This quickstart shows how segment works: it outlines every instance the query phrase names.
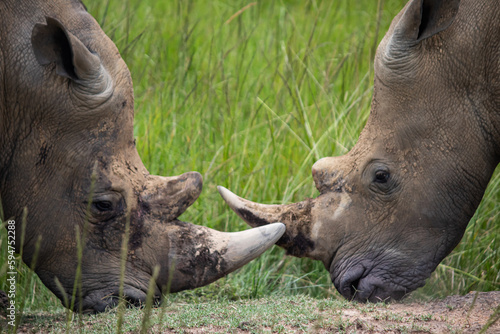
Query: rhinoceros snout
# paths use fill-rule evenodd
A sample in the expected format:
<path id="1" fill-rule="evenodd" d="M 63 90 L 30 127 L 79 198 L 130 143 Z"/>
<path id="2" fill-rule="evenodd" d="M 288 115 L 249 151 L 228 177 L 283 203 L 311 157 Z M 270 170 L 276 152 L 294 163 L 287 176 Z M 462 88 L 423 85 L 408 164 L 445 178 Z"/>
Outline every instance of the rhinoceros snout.
<path id="1" fill-rule="evenodd" d="M 360 280 L 365 271 L 365 268 L 361 266 L 358 266 L 349 271 L 338 280 L 334 280 L 334 284 L 338 291 L 348 300 L 352 300 L 356 294 L 359 283 Z"/>
<path id="2" fill-rule="evenodd" d="M 361 265 L 359 265 L 352 268 L 340 278 L 334 281 L 335 286 L 339 292 L 347 299 L 365 303 L 366 302 L 370 302 L 374 303 L 381 302 L 386 302 L 403 299 L 414 288 L 409 289 L 392 283 L 378 276 L 371 274 L 372 269 Z"/>
<path id="3" fill-rule="evenodd" d="M 83 298 L 81 306 L 78 301 L 78 298 L 74 306 L 74 311 L 78 312 L 80 309 L 85 314 L 89 314 L 100 313 L 117 306 L 120 300 L 118 289 L 109 291 L 109 290 L 104 289 L 102 290 L 93 291 Z M 147 295 L 146 292 L 141 289 L 129 285 L 125 285 L 123 292 L 123 300 L 126 302 L 127 306 L 135 306 L 139 307 L 145 305 Z M 153 297 L 155 301 L 159 301 L 161 296 L 158 288 L 156 289 Z"/>

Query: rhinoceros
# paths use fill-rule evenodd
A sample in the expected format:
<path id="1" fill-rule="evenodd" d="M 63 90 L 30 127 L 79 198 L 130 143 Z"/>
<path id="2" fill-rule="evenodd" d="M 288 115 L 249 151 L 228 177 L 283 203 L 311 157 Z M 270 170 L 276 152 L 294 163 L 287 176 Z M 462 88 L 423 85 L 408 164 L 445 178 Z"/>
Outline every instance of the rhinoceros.
<path id="1" fill-rule="evenodd" d="M 41 280 L 57 297 L 84 312 L 99 312 L 116 303 L 119 296 L 122 244 L 127 226 L 129 230 L 123 290 L 125 298 L 133 304 L 145 302 L 149 282 L 157 269 L 154 297 L 159 298 L 168 288 L 172 292 L 206 285 L 249 262 L 274 244 L 284 232 L 285 226 L 281 224 L 239 232 L 227 233 L 176 220 L 199 197 L 202 187 L 202 176 L 195 171 L 172 177 L 150 176 L 138 155 L 133 135 L 134 100 L 131 76 L 116 47 L 79 0 L 47 0 L 43 1 L 3 0 L 0 5 L 0 190 L 5 222 L 15 223 L 15 250 L 23 250 L 23 261 L 34 268 Z M 25 236 L 21 236 L 24 207 L 27 211 Z M 80 266 L 81 284 L 74 285 L 78 266 Z M 76 294 L 73 288 L 81 285 L 81 290 Z"/>
<path id="2" fill-rule="evenodd" d="M 220 186 L 219 191 L 230 207 L 252 227 L 279 221 L 287 225 L 286 233 L 277 243 L 293 256 L 312 258 L 323 262 L 337 290 L 348 299 L 374 302 L 400 299 L 422 285 L 447 254 L 458 244 L 481 199 L 500 158 L 500 5 L 499 1 L 451 0 L 411 0 L 393 20 L 388 31 L 378 47 L 374 63 L 374 88 L 370 115 L 355 146 L 344 156 L 322 158 L 312 166 L 312 175 L 320 196 L 290 205 L 266 205 L 250 202 Z"/>

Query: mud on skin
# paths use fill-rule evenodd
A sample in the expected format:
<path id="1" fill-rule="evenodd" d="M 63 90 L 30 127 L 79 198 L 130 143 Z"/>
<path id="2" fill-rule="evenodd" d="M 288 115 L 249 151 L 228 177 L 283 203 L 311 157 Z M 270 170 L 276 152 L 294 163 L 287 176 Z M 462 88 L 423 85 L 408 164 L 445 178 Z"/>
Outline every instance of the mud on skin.
<path id="1" fill-rule="evenodd" d="M 241 208 L 237 210 L 238 215 L 247 222 L 251 222 L 250 226 L 263 226 L 273 222 L 283 222 L 287 227 L 285 234 L 278 240 L 276 244 L 286 249 L 288 255 L 303 257 L 314 249 L 314 243 L 309 236 L 311 233 L 311 208 L 314 207 L 314 203 L 309 199 L 305 200 L 305 201 L 289 207 L 286 211 L 276 216 L 273 221 L 270 221 L 262 218 L 245 208 Z"/>

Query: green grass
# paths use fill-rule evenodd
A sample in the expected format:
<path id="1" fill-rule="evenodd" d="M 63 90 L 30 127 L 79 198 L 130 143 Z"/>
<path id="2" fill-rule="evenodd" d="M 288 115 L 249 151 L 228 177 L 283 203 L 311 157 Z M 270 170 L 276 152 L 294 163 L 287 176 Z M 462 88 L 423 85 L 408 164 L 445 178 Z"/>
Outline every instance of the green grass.
<path id="1" fill-rule="evenodd" d="M 203 330 L 207 333 L 228 333 L 238 331 L 243 331 L 253 333 L 291 333 L 320 331 L 350 333 L 357 329 L 369 330 L 372 325 L 361 321 L 358 317 L 363 315 L 385 325 L 389 330 L 393 327 L 404 333 L 417 329 L 425 330 L 425 326 L 420 325 L 432 320 L 427 315 L 421 316 L 409 314 L 405 315 L 395 314 L 384 305 L 375 308 L 370 304 L 359 304 L 336 300 L 318 300 L 305 295 L 295 296 L 270 297 L 265 299 L 232 301 L 225 299 L 220 299 L 215 302 L 193 302 L 189 303 L 183 302 L 176 298 L 167 298 L 164 307 L 153 310 L 150 319 L 150 332 L 157 333 L 169 332 L 182 333 L 192 330 Z M 118 317 L 117 312 L 111 311 L 104 314 L 85 316 L 79 324 L 73 324 L 70 332 L 89 333 L 111 333 L 116 331 L 114 326 Z M 56 314 L 34 314 L 28 316 L 31 332 L 67 333 L 63 318 Z M 142 309 L 132 309 L 127 312 L 127 320 L 123 327 L 123 331 L 127 333 L 137 333 L 141 331 L 143 314 Z M 351 308 L 354 317 L 343 315 L 342 310 Z"/>
<path id="2" fill-rule="evenodd" d="M 338 317 L 324 318 L 320 312 L 328 312 L 337 313 L 340 308 L 347 306 L 348 302 L 328 300 L 323 301 L 315 300 L 307 296 L 292 296 L 288 297 L 272 297 L 265 299 L 247 301 L 247 300 L 232 301 L 223 299 L 218 300 L 217 304 L 211 303 L 186 303 L 168 299 L 166 305 L 153 311 L 150 319 L 152 332 L 163 332 L 170 330 L 180 333 L 192 329 L 205 328 L 207 333 L 224 332 L 243 330 L 253 333 L 270 332 L 285 333 L 323 328 L 346 328 L 353 325 L 349 320 L 343 320 Z M 77 330 L 81 333 L 114 333 L 118 314 L 112 311 L 104 314 L 89 316 L 85 316 Z M 67 333 L 61 315 L 41 314 L 31 314 L 29 317 L 31 328 L 35 332 Z M 135 333 L 141 331 L 142 309 L 130 309 L 127 314 L 127 320 L 123 327 L 125 333 Z M 359 310 L 364 310 L 368 307 L 358 305 Z M 72 327 L 72 333 L 77 329 Z"/>
<path id="3" fill-rule="evenodd" d="M 318 195 L 309 172 L 317 158 L 344 154 L 354 145 L 369 113 L 373 81 L 373 60 L 375 48 L 395 15 L 403 6 L 406 0 L 365 1 L 260 1 L 235 16 L 249 1 L 150 1 L 143 0 L 109 1 L 87 0 L 85 5 L 117 45 L 130 69 L 134 82 L 136 111 L 134 133 L 143 162 L 152 174 L 175 175 L 194 170 L 203 174 L 204 189 L 198 201 L 182 215 L 181 219 L 227 232 L 248 228 L 224 203 L 216 191 L 216 185 L 226 186 L 239 195 L 263 203 L 289 203 Z M 488 188 L 485 197 L 457 249 L 442 262 L 425 287 L 413 294 L 419 298 L 432 298 L 465 293 L 471 290 L 497 290 L 500 286 L 500 174 L 498 170 Z M 185 301 L 222 300 L 245 300 L 250 298 L 305 295 L 315 298 L 339 299 L 323 264 L 311 260 L 286 257 L 281 249 L 275 247 L 245 267 L 207 287 L 179 294 L 175 297 Z M 43 312 L 61 312 L 61 303 L 25 267 L 20 266 L 17 299 L 26 299 L 25 314 Z M 1 228 L 0 289 L 5 289 L 6 237 Z"/>

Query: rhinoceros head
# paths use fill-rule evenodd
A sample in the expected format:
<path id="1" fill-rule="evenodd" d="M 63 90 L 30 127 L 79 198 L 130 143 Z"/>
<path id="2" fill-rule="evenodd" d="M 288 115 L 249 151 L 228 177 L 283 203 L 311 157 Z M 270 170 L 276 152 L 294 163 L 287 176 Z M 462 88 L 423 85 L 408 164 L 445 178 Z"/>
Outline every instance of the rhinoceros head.
<path id="1" fill-rule="evenodd" d="M 41 280 L 62 300 L 73 302 L 75 310 L 100 311 L 116 303 L 120 285 L 122 252 L 125 256 L 124 296 L 133 303 L 144 302 L 150 280 L 157 269 L 154 295 L 157 299 L 162 292 L 189 289 L 208 284 L 247 263 L 273 244 L 284 232 L 284 225 L 233 233 L 224 233 L 200 226 L 182 222 L 176 219 L 200 196 L 202 181 L 200 173 L 192 172 L 173 177 L 151 176 L 142 163 L 136 149 L 133 134 L 134 101 L 130 74 L 117 49 L 79 1 L 43 2 L 21 1 L 3 1 L 0 5 L 2 16 L 0 46 L 0 188 L 5 218 L 16 220 L 16 249 L 23 249 L 23 261 L 34 266 Z M 23 246 L 21 235 L 22 211 L 27 207 L 27 224 Z M 121 250 L 125 236 L 129 240 L 125 252 Z M 75 283 L 80 265 L 81 283 Z"/>
<path id="2" fill-rule="evenodd" d="M 277 221 L 287 224 L 287 231 L 277 244 L 287 249 L 289 254 L 321 260 L 329 271 L 334 285 L 344 297 L 361 301 L 375 301 L 401 298 L 422 285 L 443 258 L 457 245 L 478 205 L 500 156 L 499 115 L 500 88 L 499 75 L 499 23 L 496 18 L 500 11 L 499 5 L 466 1 L 439 1 L 411 0 L 395 19 L 377 51 L 375 62 L 375 85 L 370 117 L 355 146 L 346 156 L 322 158 L 312 166 L 313 179 L 320 194 L 317 198 L 289 205 L 262 205 L 241 199 L 224 188 L 220 188 L 221 194 L 236 213 L 254 227 Z"/>

